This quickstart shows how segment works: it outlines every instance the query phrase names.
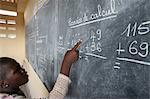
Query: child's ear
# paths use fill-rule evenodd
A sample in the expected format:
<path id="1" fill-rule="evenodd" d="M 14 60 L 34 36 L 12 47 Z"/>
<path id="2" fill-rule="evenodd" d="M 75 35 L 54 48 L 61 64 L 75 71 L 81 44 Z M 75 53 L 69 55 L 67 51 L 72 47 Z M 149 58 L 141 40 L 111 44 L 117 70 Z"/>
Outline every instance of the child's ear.
<path id="1" fill-rule="evenodd" d="M 0 80 L 0 87 L 3 88 L 8 88 L 9 86 L 8 82 L 4 80 Z"/>

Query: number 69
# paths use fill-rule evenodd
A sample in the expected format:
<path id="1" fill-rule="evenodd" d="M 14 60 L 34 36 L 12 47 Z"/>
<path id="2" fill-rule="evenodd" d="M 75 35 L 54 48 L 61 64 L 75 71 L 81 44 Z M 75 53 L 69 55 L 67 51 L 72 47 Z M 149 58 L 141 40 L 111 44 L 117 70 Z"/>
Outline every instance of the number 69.
<path id="1" fill-rule="evenodd" d="M 129 53 L 133 55 L 136 55 L 137 54 L 142 57 L 147 57 L 147 56 L 149 52 L 148 53 L 149 49 L 149 46 L 147 42 L 142 42 L 139 47 L 140 50 L 145 52 L 143 53 L 142 53 L 139 51 L 138 50 L 136 47 L 133 46 L 137 44 L 137 41 L 133 40 L 135 41 L 131 42 L 131 44 L 129 46 Z"/>

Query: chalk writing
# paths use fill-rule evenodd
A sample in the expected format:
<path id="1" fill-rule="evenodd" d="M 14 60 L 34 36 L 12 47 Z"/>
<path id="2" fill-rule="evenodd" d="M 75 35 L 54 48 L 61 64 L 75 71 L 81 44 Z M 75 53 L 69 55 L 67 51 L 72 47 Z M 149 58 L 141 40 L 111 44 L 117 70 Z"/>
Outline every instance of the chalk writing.
<path id="1" fill-rule="evenodd" d="M 69 18 L 68 23 L 68 25 L 72 28 L 78 27 L 84 25 L 89 24 L 100 21 L 115 17 L 117 16 L 115 15 L 119 12 L 116 11 L 116 5 L 114 0 L 111 0 L 110 4 L 110 8 L 106 10 L 105 8 L 104 10 L 100 4 L 97 5 L 97 13 L 93 13 L 88 15 L 87 13 L 83 13 L 83 17 L 77 17 L 77 19 L 76 20 L 72 20 L 72 18 Z"/>
<path id="2" fill-rule="evenodd" d="M 140 35 L 142 35 L 146 34 L 150 32 L 150 29 L 148 25 L 150 24 L 150 21 L 148 21 L 141 23 L 137 28 L 137 22 L 135 22 L 133 27 L 131 27 L 131 23 L 128 24 L 128 25 L 122 34 L 122 35 L 126 33 L 126 35 L 127 37 L 132 36 L 136 36 L 136 33 Z M 138 31 L 138 32 L 137 33 L 137 31 Z"/>
<path id="3" fill-rule="evenodd" d="M 142 57 L 147 57 L 147 56 L 149 53 L 149 44 L 147 42 L 143 42 L 141 43 L 139 49 L 141 50 L 137 51 L 139 50 L 135 47 L 134 46 L 135 44 L 136 46 L 138 42 L 135 40 L 134 41 L 133 40 L 129 46 L 129 53 L 133 55 L 136 55 L 137 54 Z M 141 52 L 140 53 L 140 51 L 141 51 Z M 142 53 L 143 52 L 145 53 Z"/>
<path id="4" fill-rule="evenodd" d="M 90 31 L 91 37 L 90 38 L 92 41 L 90 45 L 91 45 L 90 48 L 91 46 L 91 50 L 92 52 L 97 50 L 99 52 L 103 51 L 102 50 L 100 41 L 102 36 L 102 34 L 101 29 L 93 30 L 92 28 Z M 95 42 L 98 41 L 97 43 Z M 87 46 L 88 46 L 88 45 L 87 44 Z"/>
<path id="5" fill-rule="evenodd" d="M 117 60 L 130 62 L 140 64 L 146 65 L 150 66 L 150 62 L 145 62 L 140 60 L 127 58 L 117 57 Z"/>
<path id="6" fill-rule="evenodd" d="M 118 53 L 119 56 L 121 53 L 122 52 L 126 52 L 124 51 L 126 50 L 121 48 L 121 44 L 120 42 L 117 50 L 116 50 Z"/>
<path id="7" fill-rule="evenodd" d="M 132 25 L 134 26 L 130 26 L 133 24 L 129 23 L 128 25 L 121 35 L 125 35 L 127 38 L 131 37 L 135 37 L 139 36 L 143 37 L 143 36 L 148 34 L 150 31 L 150 21 L 145 21 L 138 25 L 138 23 L 136 22 Z M 141 41 L 133 40 L 132 40 L 127 47 L 128 51 L 131 55 L 138 55 L 143 58 L 146 58 L 149 54 L 149 42 L 145 40 L 140 42 Z M 117 57 L 118 60 L 131 62 L 136 63 L 147 65 L 150 65 L 150 63 L 148 62 L 140 61 L 142 60 L 133 59 L 125 57 Z M 124 48 L 123 50 L 121 47 L 121 42 L 119 42 L 119 46 L 117 50 L 116 50 L 119 56 L 121 53 L 122 52 L 126 52 Z"/>

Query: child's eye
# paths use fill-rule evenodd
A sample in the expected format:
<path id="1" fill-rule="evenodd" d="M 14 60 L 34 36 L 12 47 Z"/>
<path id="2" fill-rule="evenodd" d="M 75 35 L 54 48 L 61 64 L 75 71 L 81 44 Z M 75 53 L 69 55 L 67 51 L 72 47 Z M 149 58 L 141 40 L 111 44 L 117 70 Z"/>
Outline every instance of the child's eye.
<path id="1" fill-rule="evenodd" d="M 14 72 L 14 74 L 18 72 L 19 70 L 16 69 Z"/>

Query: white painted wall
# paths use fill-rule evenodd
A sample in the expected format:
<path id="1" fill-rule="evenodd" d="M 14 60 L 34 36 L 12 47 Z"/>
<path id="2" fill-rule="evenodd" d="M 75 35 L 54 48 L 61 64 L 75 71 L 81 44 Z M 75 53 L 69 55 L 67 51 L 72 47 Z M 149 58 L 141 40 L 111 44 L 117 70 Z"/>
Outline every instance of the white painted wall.
<path id="1" fill-rule="evenodd" d="M 17 38 L 16 39 L 0 38 L 0 57 L 9 57 L 14 58 L 20 62 L 22 62 L 22 61 L 25 57 L 25 45 L 24 30 L 24 17 L 23 13 L 18 13 L 17 22 L 17 29 L 16 31 L 0 30 L 0 33 L 5 34 L 15 33 L 17 36 Z"/>
<path id="2" fill-rule="evenodd" d="M 26 70 L 27 71 L 28 71 L 29 78 L 29 82 L 24 86 L 21 87 L 21 88 L 27 97 L 31 99 L 38 99 L 43 98 L 43 99 L 47 97 L 48 97 L 49 93 L 39 78 L 36 73 L 33 69 L 31 65 L 26 58 L 23 62 L 23 66 Z"/>

